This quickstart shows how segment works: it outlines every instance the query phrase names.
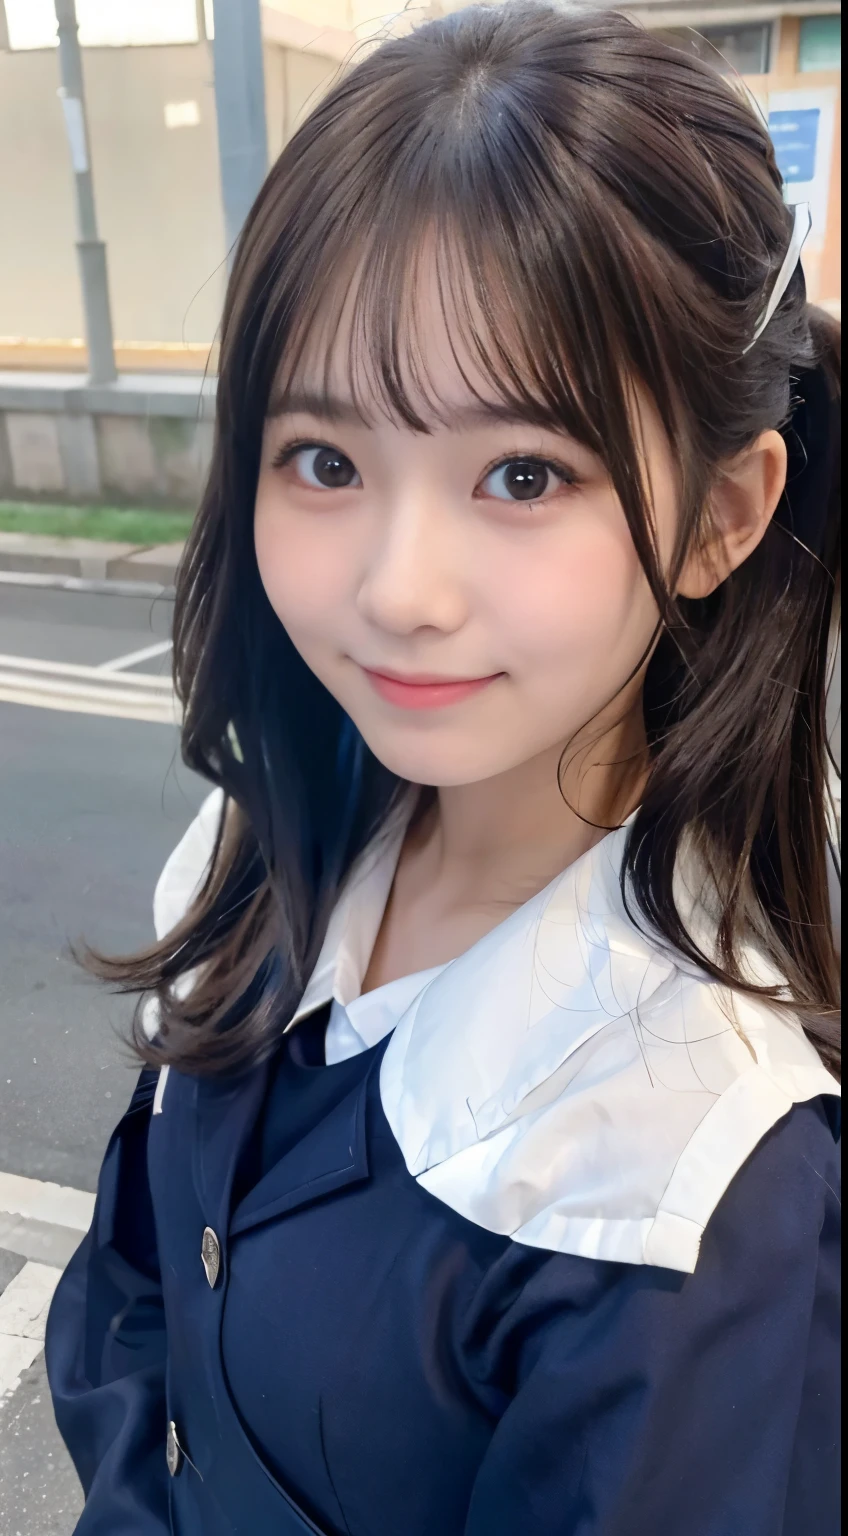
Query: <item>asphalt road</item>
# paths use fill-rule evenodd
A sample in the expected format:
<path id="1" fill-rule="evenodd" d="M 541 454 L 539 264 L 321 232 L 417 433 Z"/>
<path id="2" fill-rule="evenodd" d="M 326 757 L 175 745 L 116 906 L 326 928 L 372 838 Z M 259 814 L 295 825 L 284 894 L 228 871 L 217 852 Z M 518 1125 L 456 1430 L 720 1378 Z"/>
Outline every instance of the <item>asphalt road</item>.
<path id="1" fill-rule="evenodd" d="M 130 1004 L 90 982 L 72 961 L 68 945 L 81 939 L 115 953 L 142 945 L 152 936 L 151 899 L 157 874 L 207 789 L 181 765 L 175 727 L 0 701 L 0 1536 L 72 1536 L 83 1501 L 77 1479 L 53 1423 L 39 1335 L 52 1287 L 90 1218 L 90 1199 L 105 1144 L 131 1093 L 136 1070 L 125 1044 Z M 97 666 L 120 661 L 125 670 L 165 671 L 168 655 L 132 659 L 167 639 L 171 607 L 145 599 L 16 588 L 0 584 L 0 654 Z M 831 701 L 834 729 L 841 696 L 835 688 Z"/>
<path id="2" fill-rule="evenodd" d="M 131 1089 L 134 1069 L 120 1038 L 128 1023 L 129 1003 L 90 981 L 72 960 L 69 946 L 82 940 L 114 952 L 127 952 L 152 937 L 151 899 L 158 871 L 204 796 L 204 784 L 181 765 L 176 730 L 164 725 L 0 703 L 0 1090 L 0 1170 L 92 1191 L 106 1138 Z M 0 588 L 0 652 L 96 664 L 137 650 L 167 634 L 168 606 L 144 599 Z M 167 655 L 147 665 L 167 667 Z"/>
<path id="3" fill-rule="evenodd" d="M 68 591 L 0 585 L 0 652 L 44 660 L 96 665 L 136 652 L 170 636 L 172 605 L 169 600 L 82 593 Z M 134 666 L 133 671 L 166 672 L 169 661 L 165 655 Z"/>
<path id="4" fill-rule="evenodd" d="M 90 981 L 71 958 L 70 945 L 84 941 L 112 952 L 133 950 L 152 937 L 151 897 L 162 864 L 194 814 L 207 787 L 181 765 L 175 727 L 0 701 L 0 1536 L 71 1536 L 81 1507 L 80 1487 L 53 1424 L 38 1336 L 49 1293 L 85 1222 L 86 1194 L 94 1190 L 105 1143 L 131 1092 L 137 1069 L 125 1044 L 131 1004 Z M 169 636 L 170 604 L 143 599 L 0 586 L 0 654 L 98 666 L 143 652 Z M 129 664 L 131 671 L 165 671 L 170 658 L 164 653 Z M 7 1212 L 30 1207 L 51 1219 L 14 1221 Z"/>
<path id="5" fill-rule="evenodd" d="M 177 762 L 175 733 L 170 727 L 0 703 L 0 912 L 0 1169 L 87 1190 L 94 1189 L 102 1151 L 117 1112 L 132 1088 L 133 1069 L 119 1038 L 128 1021 L 129 1003 L 90 981 L 72 961 L 68 946 L 85 941 L 111 952 L 127 952 L 152 938 L 151 897 L 158 871 L 195 811 L 202 789 Z"/>

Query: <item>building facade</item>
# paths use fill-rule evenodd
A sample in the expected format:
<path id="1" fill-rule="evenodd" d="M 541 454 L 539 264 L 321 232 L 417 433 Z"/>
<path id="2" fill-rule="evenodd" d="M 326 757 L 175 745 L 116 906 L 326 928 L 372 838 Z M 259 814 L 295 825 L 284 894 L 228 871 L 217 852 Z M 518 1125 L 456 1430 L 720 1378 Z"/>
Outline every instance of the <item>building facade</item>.
<path id="1" fill-rule="evenodd" d="M 806 0 L 776 6 L 756 0 L 747 4 L 699 3 L 688 0 L 644 0 L 628 9 L 648 26 L 672 33 L 681 43 L 713 59 L 725 72 L 735 75 L 756 100 L 770 127 L 789 203 L 810 202 L 813 223 L 803 256 L 809 297 L 838 314 L 841 306 L 841 4 Z"/>
<path id="2" fill-rule="evenodd" d="M 77 0 L 85 74 L 92 161 L 101 233 L 107 243 L 112 307 L 119 367 L 201 367 L 216 333 L 225 279 L 226 258 L 218 167 L 213 77 L 211 0 Z M 0 366 L 84 367 L 83 324 L 76 262 L 73 187 L 58 86 L 53 0 L 0 0 Z M 674 34 L 684 46 L 704 51 L 744 82 L 769 120 L 790 201 L 810 201 L 814 225 L 804 258 L 810 296 L 837 311 L 841 300 L 839 227 L 840 203 L 841 18 L 839 5 L 818 0 L 782 4 L 699 4 L 691 0 L 645 0 L 624 8 L 648 26 Z M 263 0 L 262 9 L 269 161 L 358 45 L 382 28 L 372 0 Z M 403 22 L 457 7 L 454 0 L 427 0 Z"/>

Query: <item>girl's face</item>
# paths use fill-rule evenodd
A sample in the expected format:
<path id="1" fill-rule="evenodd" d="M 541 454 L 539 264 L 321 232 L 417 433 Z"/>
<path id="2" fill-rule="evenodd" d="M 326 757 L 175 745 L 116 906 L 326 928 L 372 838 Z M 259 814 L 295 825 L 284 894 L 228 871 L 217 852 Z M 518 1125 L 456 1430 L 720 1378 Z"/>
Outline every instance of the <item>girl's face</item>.
<path id="1" fill-rule="evenodd" d="M 260 575 L 272 606 L 304 660 L 347 712 L 378 759 L 404 780 L 441 787 L 479 782 L 568 743 L 613 700 L 614 719 L 639 706 L 640 680 L 620 693 L 649 646 L 659 616 L 604 464 L 569 435 L 511 417 L 496 400 L 483 407 L 462 381 L 462 370 L 476 382 L 471 358 L 456 364 L 438 297 L 418 296 L 418 335 L 426 338 L 425 373 L 446 422 L 425 435 L 390 420 L 374 406 L 366 423 L 352 404 L 346 368 L 330 366 L 330 399 L 325 398 L 323 358 L 306 359 L 285 394 L 286 409 L 272 410 L 266 422 L 255 512 L 255 545 Z M 675 529 L 675 478 L 665 435 L 649 403 L 640 401 L 643 446 L 661 551 L 671 549 Z M 347 359 L 347 338 L 339 333 L 338 357 Z"/>

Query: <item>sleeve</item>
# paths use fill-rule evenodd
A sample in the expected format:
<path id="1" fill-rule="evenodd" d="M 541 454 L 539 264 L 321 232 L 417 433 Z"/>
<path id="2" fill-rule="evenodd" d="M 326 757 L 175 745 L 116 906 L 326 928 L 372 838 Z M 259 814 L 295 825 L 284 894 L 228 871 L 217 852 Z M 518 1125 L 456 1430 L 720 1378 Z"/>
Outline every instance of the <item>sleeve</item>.
<path id="1" fill-rule="evenodd" d="M 837 1149 L 820 1100 L 796 1106 L 760 1145 L 737 1176 L 707 1227 L 694 1274 L 557 1256 L 530 1271 L 511 1327 L 513 1390 L 477 1476 L 465 1536 L 719 1536 L 836 1536 L 839 1527 L 839 1352 L 838 1333 L 839 1217 Z"/>
<path id="2" fill-rule="evenodd" d="M 128 1110 L 111 1138 L 101 1171 L 92 1227 L 60 1279 L 49 1314 L 46 1339 L 47 1369 L 57 1423 L 78 1472 L 87 1498 L 77 1529 L 78 1536 L 163 1536 L 171 1531 L 165 1447 L 166 1433 L 166 1338 L 152 1205 L 147 1176 L 147 1134 L 157 1073 L 144 1070 Z"/>
<path id="3" fill-rule="evenodd" d="M 59 1282 L 47 1321 L 46 1358 L 56 1420 L 82 1482 L 87 1502 L 77 1529 L 78 1536 L 152 1536 L 171 1532 L 166 1458 L 166 1335 L 153 1210 L 147 1175 L 147 1140 L 159 1073 L 143 1070 L 128 1110 L 111 1138 L 102 1166 L 92 1227 Z M 226 802 L 222 790 L 213 790 L 164 866 L 154 894 L 154 928 L 159 939 L 180 921 L 205 878 Z M 144 1028 L 152 1039 L 158 1030 L 156 1005 L 145 1010 Z"/>

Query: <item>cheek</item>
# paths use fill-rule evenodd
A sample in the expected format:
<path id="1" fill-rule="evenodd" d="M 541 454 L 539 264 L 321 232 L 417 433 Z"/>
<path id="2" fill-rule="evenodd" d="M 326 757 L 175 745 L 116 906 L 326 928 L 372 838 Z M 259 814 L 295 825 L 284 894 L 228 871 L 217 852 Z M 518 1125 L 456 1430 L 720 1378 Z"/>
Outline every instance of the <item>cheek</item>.
<path id="1" fill-rule="evenodd" d="M 260 482 L 254 521 L 254 543 L 260 578 L 273 609 L 296 644 L 300 634 L 320 637 L 349 593 L 353 566 L 342 539 L 332 537 L 332 530 L 318 517 L 300 516 L 281 511 L 273 496 L 265 494 Z"/>
<path id="2" fill-rule="evenodd" d="M 647 643 L 656 620 L 655 605 L 623 517 L 608 520 L 589 515 L 552 531 L 552 536 L 500 560 L 498 574 L 492 573 L 492 586 L 497 592 L 496 611 L 515 658 L 537 668 L 549 663 L 554 669 L 584 657 L 596 668 L 608 659 L 615 666 L 635 652 L 632 661 L 638 660 L 639 647 Z"/>

